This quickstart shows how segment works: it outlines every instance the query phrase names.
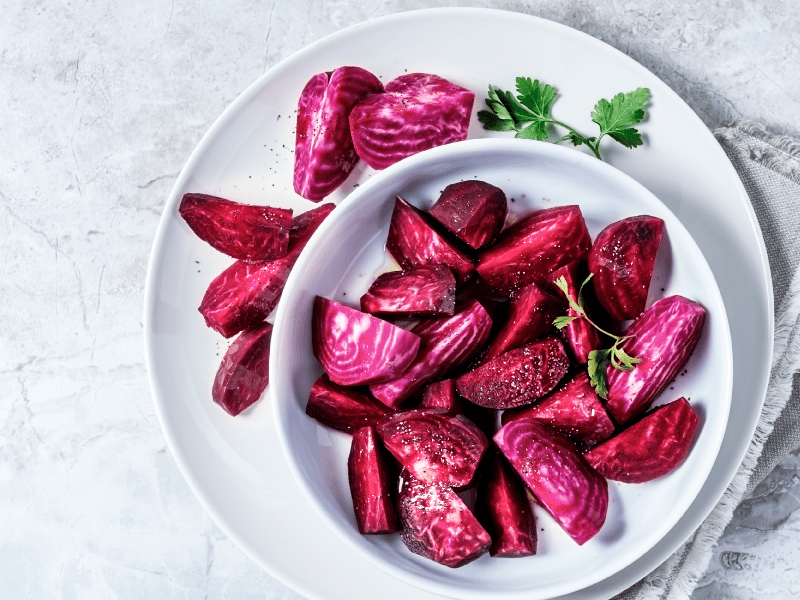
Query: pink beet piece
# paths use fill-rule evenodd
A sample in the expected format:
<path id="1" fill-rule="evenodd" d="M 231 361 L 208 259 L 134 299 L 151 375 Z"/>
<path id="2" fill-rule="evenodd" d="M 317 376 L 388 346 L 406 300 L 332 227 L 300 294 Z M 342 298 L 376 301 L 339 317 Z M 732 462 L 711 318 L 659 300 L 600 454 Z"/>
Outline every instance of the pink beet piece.
<path id="1" fill-rule="evenodd" d="M 348 478 L 357 526 L 361 534 L 384 534 L 399 531 L 399 527 L 395 509 L 393 489 L 398 485 L 391 460 L 383 448 L 376 430 L 372 425 L 357 429 L 353 434 L 350 453 L 348 459 Z"/>
<path id="2" fill-rule="evenodd" d="M 477 249 L 493 241 L 504 225 L 507 213 L 507 202 L 505 194 L 500 188 L 480 180 L 468 180 L 448 185 L 428 213 L 471 247 Z"/>
<path id="3" fill-rule="evenodd" d="M 401 271 L 395 271 L 382 274 L 374 281 L 368 290 L 360 299 L 361 309 L 365 312 L 381 316 L 405 317 L 453 315 L 455 307 L 456 280 L 450 269 L 443 265 L 432 264 L 415 267 Z"/>
<path id="4" fill-rule="evenodd" d="M 480 460 L 489 445 L 488 439 L 478 427 L 461 415 L 449 415 L 438 409 L 414 409 L 388 415 L 378 426 L 378 431 L 385 446 L 403 467 L 419 480 L 428 483 L 439 483 L 458 488 L 465 488 L 473 482 Z"/>
<path id="5" fill-rule="evenodd" d="M 350 128 L 356 152 L 361 159 L 374 169 L 383 169 L 406 157 L 436 146 L 466 139 L 474 97 L 472 92 L 436 75 L 417 73 L 402 75 L 385 85 L 385 93 L 371 94 L 357 103 L 350 114 Z"/>
<path id="6" fill-rule="evenodd" d="M 568 325 L 561 330 L 562 338 L 570 348 L 575 359 L 578 364 L 587 364 L 590 352 L 601 348 L 601 340 L 597 331 L 587 319 L 568 306 L 566 314 L 574 318 Z M 570 297 L 577 300 L 581 284 L 585 279 L 581 270 L 582 264 L 576 261 L 563 266 L 549 274 L 548 280 L 552 283 L 563 277 L 567 285 L 567 290 Z M 588 307 L 584 302 L 584 309 L 591 319 L 593 315 L 589 313 Z"/>
<path id="7" fill-rule="evenodd" d="M 558 387 L 549 395 L 536 404 L 506 411 L 501 415 L 502 425 L 517 419 L 532 419 L 555 428 L 569 437 L 585 450 L 607 439 L 614 433 L 615 427 L 603 405 L 591 385 L 586 371 L 579 371 L 563 385 Z"/>
<path id="8" fill-rule="evenodd" d="M 432 383 L 424 387 L 419 408 L 431 408 L 440 409 L 451 415 L 461 412 L 461 404 L 456 391 L 456 383 L 455 379 L 447 379 Z"/>
<path id="9" fill-rule="evenodd" d="M 424 213 L 398 196 L 396 200 L 386 244 L 386 248 L 403 269 L 432 264 L 439 264 L 447 266 L 455 276 L 459 287 L 464 284 L 474 271 L 474 266 L 471 260 L 432 226 Z"/>
<path id="10" fill-rule="evenodd" d="M 543 281 L 548 273 L 566 264 L 585 257 L 591 245 L 591 240 L 580 209 L 576 204 L 545 209 L 527 214 L 501 232 L 496 242 L 480 251 L 476 266 L 478 273 L 501 293 L 508 295 L 534 281 Z"/>
<path id="11" fill-rule="evenodd" d="M 450 317 L 435 317 L 420 321 L 411 331 L 421 338 L 419 353 L 404 374 L 391 381 L 370 386 L 371 394 L 390 408 L 397 408 L 415 392 L 428 383 L 444 377 L 447 373 L 472 359 L 487 341 L 492 325 L 492 319 L 480 303 L 473 301 Z"/>
<path id="12" fill-rule="evenodd" d="M 212 399 L 230 414 L 236 416 L 253 404 L 261 397 L 269 382 L 268 367 L 272 325 L 267 322 L 254 329 L 244 332 L 236 338 L 226 352 L 216 375 L 212 389 Z"/>
<path id="13" fill-rule="evenodd" d="M 323 374 L 312 385 L 306 407 L 306 414 L 328 427 L 347 433 L 351 433 L 362 427 L 377 425 L 389 411 L 386 407 L 358 389 L 351 387 L 341 386 L 332 382 L 327 375 Z"/>
<path id="14" fill-rule="evenodd" d="M 628 355 L 642 359 L 632 371 L 619 371 L 609 364 L 606 372 L 608 384 L 607 410 L 619 425 L 626 424 L 649 407 L 652 402 L 678 374 L 688 361 L 702 333 L 707 311 L 700 305 L 679 295 L 675 295 L 659 299 L 638 318 L 625 332 L 625 336 L 634 336 L 621 344 L 623 349 Z"/>
<path id="15" fill-rule="evenodd" d="M 608 487 L 606 479 L 591 467 L 582 456 L 572 441 L 549 427 L 529 419 L 511 421 L 502 427 L 494 436 L 494 441 L 539 502 L 574 541 L 582 545 L 595 536 L 603 526 L 607 515 L 608 503 Z"/>
<path id="16" fill-rule="evenodd" d="M 401 526 L 402 540 L 410 551 L 449 567 L 455 568 L 465 565 L 486 553 L 491 545 L 491 538 L 472 513 L 455 492 L 445 484 L 421 482 L 406 472 L 401 474 L 398 501 L 398 509 Z"/>
<path id="17" fill-rule="evenodd" d="M 479 484 L 475 512 L 476 516 L 489 534 L 492 540 L 490 555 L 509 558 L 536 555 L 537 539 L 534 515 L 523 483 L 507 462 L 494 448 L 485 460 L 487 471 Z"/>
<path id="18" fill-rule="evenodd" d="M 206 194 L 188 193 L 183 196 L 179 208 L 179 214 L 198 237 L 217 250 L 237 259 L 251 261 L 263 261 L 276 259 L 284 255 L 288 250 L 292 214 L 291 210 L 271 207 L 244 204 Z"/>
<path id="19" fill-rule="evenodd" d="M 501 354 L 474 370 L 457 378 L 457 389 L 460 395 L 477 405 L 495 409 L 506 409 L 527 404 L 549 393 L 565 375 L 569 367 L 569 360 L 562 344 L 557 338 L 549 337 Z"/>
<path id="20" fill-rule="evenodd" d="M 664 223 L 662 219 L 650 216 L 638 216 L 624 219 L 610 225 L 599 233 L 588 256 L 589 269 L 593 274 L 592 282 L 598 300 L 614 319 L 621 320 L 634 319 L 644 311 L 657 253 L 663 235 Z"/>
<path id="21" fill-rule="evenodd" d="M 677 468 L 685 459 L 689 452 L 699 421 L 698 416 L 684 397 L 668 404 L 658 407 L 617 435 L 592 449 L 583 456 L 587 462 L 606 478 L 626 483 L 643 483 L 665 475 Z"/>
<path id="22" fill-rule="evenodd" d="M 350 132 L 349 115 L 355 104 L 369 94 L 383 91 L 383 85 L 373 74 L 359 67 L 345 66 L 328 73 L 320 73 L 311 78 L 304 88 L 298 102 L 294 174 L 294 188 L 297 193 L 311 201 L 319 201 L 339 187 L 343 183 L 358 161 Z"/>
<path id="23" fill-rule="evenodd" d="M 392 380 L 402 375 L 417 355 L 420 345 L 420 337 L 391 323 L 337 302 L 317 296 L 314 303 L 312 321 L 312 345 L 314 354 L 332 381 L 343 386 L 362 385 Z"/>
<path id="24" fill-rule="evenodd" d="M 259 263 L 238 261 L 225 270 L 211 282 L 201 302 L 199 310 L 208 326 L 227 338 L 247 329 L 256 327 L 274 310 L 279 300 L 287 278 L 299 255 L 314 232 L 336 205 L 328 203 L 293 218 L 288 253 L 275 261 Z"/>

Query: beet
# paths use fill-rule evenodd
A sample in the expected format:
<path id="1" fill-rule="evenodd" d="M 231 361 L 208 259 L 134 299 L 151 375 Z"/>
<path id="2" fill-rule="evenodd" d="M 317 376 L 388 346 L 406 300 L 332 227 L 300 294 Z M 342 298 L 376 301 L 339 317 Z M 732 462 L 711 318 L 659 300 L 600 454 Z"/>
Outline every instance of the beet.
<path id="1" fill-rule="evenodd" d="M 491 544 L 491 538 L 472 513 L 452 489 L 443 484 L 421 482 L 406 472 L 400 476 L 400 488 L 398 496 L 398 508 L 403 541 L 410 551 L 452 568 L 460 567 L 474 560 L 487 552 Z"/>
<path id="2" fill-rule="evenodd" d="M 368 395 L 352 387 L 341 386 L 332 382 L 327 375 L 323 374 L 312 385 L 306 407 L 306 414 L 328 427 L 347 433 L 352 433 L 357 429 L 371 425 L 377 425 L 389 411 L 384 405 L 376 401 Z"/>
<path id="3" fill-rule="evenodd" d="M 360 301 L 362 310 L 375 315 L 400 317 L 450 315 L 454 314 L 456 280 L 450 269 L 443 265 L 432 264 L 415 267 L 401 271 L 395 271 L 382 274 L 375 280 Z"/>
<path id="4" fill-rule="evenodd" d="M 320 296 L 316 296 L 313 308 L 312 325 L 312 345 L 314 354 L 332 381 L 338 384 L 348 386 L 382 382 L 395 379 L 404 373 L 417 355 L 421 339 L 415 334 L 366 313 Z"/>
<path id="5" fill-rule="evenodd" d="M 349 115 L 355 103 L 369 94 L 383 91 L 383 85 L 374 75 L 359 67 L 345 66 L 328 73 L 320 73 L 311 78 L 304 88 L 298 102 L 294 170 L 294 189 L 300 195 L 312 201 L 320 201 L 343 183 L 358 161 L 350 133 Z"/>
<path id="6" fill-rule="evenodd" d="M 568 325 L 561 330 L 561 336 L 570 348 L 575 359 L 578 364 L 587 364 L 590 352 L 601 348 L 601 339 L 596 329 L 587 319 L 580 315 L 572 308 L 568 306 L 567 315 L 574 318 Z M 548 279 L 552 284 L 559 278 L 563 277 L 567 285 L 567 291 L 570 297 L 577 300 L 580 287 L 585 278 L 581 270 L 582 265 L 576 261 L 563 266 L 549 274 Z M 586 304 L 584 302 L 584 310 L 588 316 L 592 317 Z"/>
<path id="7" fill-rule="evenodd" d="M 436 146 L 466 139 L 474 97 L 473 93 L 436 75 L 416 73 L 399 76 L 385 85 L 385 93 L 371 94 L 357 103 L 350 114 L 350 125 L 353 142 L 358 156 L 372 168 L 380 170 L 406 157 Z"/>
<path id="8" fill-rule="evenodd" d="M 470 259 L 433 228 L 424 213 L 398 196 L 396 200 L 386 244 L 386 248 L 403 269 L 432 264 L 446 265 L 455 275 L 459 288 L 467 280 L 474 271 L 474 265 Z"/>
<path id="9" fill-rule="evenodd" d="M 598 533 L 606 519 L 608 506 L 608 485 L 606 480 L 585 461 L 571 440 L 547 426 L 528 419 L 522 419 L 507 423 L 494 435 L 494 441 L 539 502 L 573 540 L 582 545 Z"/>
<path id="10" fill-rule="evenodd" d="M 663 235 L 664 223 L 662 219 L 650 216 L 638 216 L 624 219 L 610 225 L 598 234 L 588 257 L 589 269 L 593 276 L 592 281 L 598 301 L 615 320 L 625 320 L 637 318 L 644 310 L 657 253 Z"/>
<path id="11" fill-rule="evenodd" d="M 477 249 L 493 241 L 499 233 L 505 223 L 507 212 L 507 202 L 505 194 L 500 188 L 479 180 L 468 180 L 448 185 L 428 213 L 471 247 Z"/>
<path id="12" fill-rule="evenodd" d="M 638 318 L 625 332 L 625 336 L 635 336 L 622 343 L 621 347 L 628 355 L 642 359 L 632 371 L 622 371 L 615 369 L 609 364 L 606 371 L 608 386 L 607 410 L 619 425 L 627 423 L 649 407 L 652 402 L 678 374 L 689 359 L 702 333 L 706 312 L 702 306 L 681 296 L 675 295 L 659 299 Z"/>
<path id="13" fill-rule="evenodd" d="M 290 229 L 292 220 L 292 210 L 244 204 L 206 194 L 188 193 L 183 196 L 179 208 L 179 214 L 196 235 L 217 250 L 234 258 L 249 261 L 263 261 L 276 259 L 286 254 L 288 250 Z"/>
<path id="14" fill-rule="evenodd" d="M 568 381 L 536 404 L 506 411 L 501 415 L 501 423 L 505 424 L 513 420 L 528 418 L 548 425 L 567 435 L 583 449 L 587 449 L 607 439 L 614 433 L 615 427 L 592 386 L 586 371 L 582 370 L 578 372 Z"/>
<path id="15" fill-rule="evenodd" d="M 336 205 L 328 203 L 293 218 L 288 253 L 275 261 L 263 263 L 253 263 L 237 261 L 213 280 L 206 291 L 199 308 L 208 326 L 228 338 L 244 330 L 258 326 L 276 307 L 288 276 L 300 253 L 316 229 Z"/>
<path id="16" fill-rule="evenodd" d="M 512 408 L 534 401 L 551 391 L 566 373 L 569 367 L 569 360 L 562 344 L 558 339 L 550 337 L 504 353 L 485 363 L 475 370 L 460 376 L 457 380 L 457 389 L 460 395 L 474 403 L 487 408 L 502 409 Z"/>
<path id="17" fill-rule="evenodd" d="M 534 281 L 543 281 L 548 273 L 566 264 L 585 257 L 591 245 L 591 240 L 579 207 L 574 205 L 544 209 L 527 214 L 502 231 L 496 242 L 479 251 L 476 268 L 479 274 L 502 294 L 510 295 L 516 290 Z"/>
<path id="18" fill-rule="evenodd" d="M 640 420 L 612 438 L 597 446 L 584 455 L 587 462 L 606 478 L 626 483 L 643 483 L 665 475 L 677 468 L 688 455 L 699 421 L 698 416 L 684 397 L 668 404 L 655 408 Z"/>
<path id="19" fill-rule="evenodd" d="M 253 404 L 261 397 L 269 382 L 268 367 L 272 325 L 268 323 L 264 323 L 255 329 L 244 332 L 236 338 L 226 352 L 215 378 L 212 389 L 212 399 L 230 414 L 236 416 Z"/>
<path id="20" fill-rule="evenodd" d="M 351 444 L 351 449 L 348 459 L 348 478 L 357 526 L 361 534 L 385 534 L 399 531 L 394 502 L 393 491 L 397 482 L 391 460 L 381 445 L 376 429 L 370 425 L 359 429 L 354 432 Z"/>
<path id="21" fill-rule="evenodd" d="M 378 426 L 378 431 L 385 446 L 405 469 L 418 480 L 428 483 L 439 483 L 458 488 L 464 488 L 470 485 L 474 478 L 481 458 L 490 442 L 477 426 L 461 415 L 449 415 L 438 409 L 414 409 L 388 415 Z"/>
<path id="22" fill-rule="evenodd" d="M 420 350 L 411 365 L 404 374 L 394 380 L 369 386 L 371 393 L 379 400 L 391 408 L 398 408 L 403 401 L 427 383 L 441 378 L 453 369 L 467 362 L 478 353 L 487 340 L 492 326 L 492 320 L 480 303 L 473 301 L 450 317 L 440 317 L 423 319 L 411 331 L 421 338 Z"/>
<path id="23" fill-rule="evenodd" d="M 456 392 L 456 383 L 455 379 L 447 379 L 429 384 L 423 389 L 422 399 L 419 408 L 434 408 L 443 410 L 448 414 L 456 414 L 461 412 L 461 403 Z"/>

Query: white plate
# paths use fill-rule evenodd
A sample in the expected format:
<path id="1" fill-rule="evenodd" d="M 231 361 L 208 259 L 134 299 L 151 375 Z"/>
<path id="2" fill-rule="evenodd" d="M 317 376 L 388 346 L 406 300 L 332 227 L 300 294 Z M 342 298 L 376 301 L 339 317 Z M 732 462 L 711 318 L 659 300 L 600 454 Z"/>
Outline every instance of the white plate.
<path id="1" fill-rule="evenodd" d="M 430 591 L 455 598 L 541 600 L 578 590 L 612 575 L 642 556 L 675 524 L 695 498 L 712 467 L 727 425 L 732 383 L 732 357 L 728 321 L 715 278 L 694 241 L 675 216 L 644 187 L 620 171 L 592 157 L 550 144 L 491 139 L 466 141 L 429 150 L 398 163 L 360 186 L 332 213 L 309 242 L 287 282 L 276 317 L 272 340 L 270 396 L 275 411 L 279 433 L 291 467 L 318 511 L 361 555 L 395 577 Z M 499 186 L 511 200 L 510 211 L 516 217 L 534 210 L 578 203 L 593 239 L 606 226 L 627 217 L 645 214 L 663 218 L 666 228 L 651 285 L 650 304 L 657 298 L 678 294 L 699 302 L 708 311 L 703 333 L 685 371 L 658 399 L 658 404 L 686 397 L 700 416 L 700 426 L 687 460 L 671 474 L 640 486 L 610 482 L 608 517 L 596 537 L 579 547 L 538 507 L 534 507 L 539 538 L 536 556 L 504 561 L 487 555 L 457 570 L 444 567 L 408 551 L 397 536 L 363 536 L 357 533 L 346 468 L 351 436 L 325 428 L 304 414 L 309 390 L 322 370 L 311 349 L 312 310 L 315 294 L 354 306 L 387 261 L 384 247 L 396 195 L 427 211 L 447 184 L 475 178 Z"/>
<path id="2" fill-rule="evenodd" d="M 176 208 L 184 191 L 207 192 L 242 200 L 306 210 L 313 205 L 294 196 L 291 185 L 294 107 L 298 94 L 311 74 L 352 63 L 370 69 L 386 81 L 406 71 L 432 71 L 476 91 L 480 99 L 488 83 L 509 90 L 516 76 L 533 76 L 556 86 L 561 95 L 554 105 L 554 116 L 588 132 L 593 130 L 589 114 L 596 100 L 646 85 L 652 92 L 649 121 L 642 127 L 647 144 L 631 151 L 608 144 L 604 151 L 605 159 L 647 187 L 666 204 L 694 237 L 714 272 L 728 312 L 734 353 L 734 384 L 730 420 L 718 458 L 704 487 L 678 523 L 644 556 L 616 574 L 569 598 L 606 598 L 635 582 L 663 561 L 705 518 L 733 477 L 754 430 L 765 391 L 771 355 L 773 326 L 772 291 L 764 244 L 746 192 L 720 147 L 694 113 L 658 78 L 626 56 L 591 37 L 558 24 L 515 13 L 478 9 L 438 9 L 398 14 L 339 32 L 300 51 L 255 81 L 216 121 L 187 162 L 166 204 L 152 252 L 146 287 L 144 314 L 146 359 L 157 410 L 172 452 L 192 489 L 219 526 L 258 564 L 307 597 L 317 599 L 438 598 L 386 575 L 345 545 L 305 501 L 279 448 L 270 404 L 265 400 L 233 420 L 209 400 L 211 383 L 226 342 L 205 327 L 196 309 L 209 280 L 231 262 L 200 243 L 180 220 Z M 369 173 L 361 168 L 332 199 L 337 201 Z M 505 137 L 509 134 L 487 134 L 473 124 L 472 137 Z"/>

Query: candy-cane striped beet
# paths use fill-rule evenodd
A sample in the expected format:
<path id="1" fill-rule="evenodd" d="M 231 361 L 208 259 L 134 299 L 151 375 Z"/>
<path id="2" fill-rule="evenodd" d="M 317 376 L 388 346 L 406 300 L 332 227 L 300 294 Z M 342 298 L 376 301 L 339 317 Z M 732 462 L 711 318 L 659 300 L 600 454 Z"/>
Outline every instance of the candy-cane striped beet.
<path id="1" fill-rule="evenodd" d="M 381 316 L 405 317 L 418 316 L 452 315 L 455 308 L 455 298 L 456 280 L 450 269 L 443 265 L 433 264 L 414 267 L 401 271 L 395 271 L 382 274 L 374 281 L 366 293 L 361 298 L 360 303 L 362 311 Z"/>
<path id="2" fill-rule="evenodd" d="M 388 456 L 382 446 L 376 430 L 372 425 L 356 430 L 353 434 L 348 462 L 348 477 L 354 511 L 359 532 L 363 534 L 383 534 L 399 531 L 394 502 L 394 489 L 397 483 L 396 474 Z"/>
<path id="3" fill-rule="evenodd" d="M 369 396 L 356 388 L 343 386 L 333 383 L 325 373 L 312 384 L 305 413 L 324 425 L 346 433 L 352 433 L 357 429 L 370 425 L 376 425 L 389 412 L 386 407 Z"/>
<path id="4" fill-rule="evenodd" d="M 587 364 L 589 353 L 601 347 L 601 340 L 597 331 L 591 323 L 568 306 L 567 315 L 573 318 L 568 325 L 561 330 L 561 336 L 570 348 L 575 359 L 578 364 Z M 567 291 L 570 297 L 577 300 L 580 287 L 584 279 L 581 262 L 575 261 L 557 269 L 548 275 L 548 280 L 552 283 L 563 277 L 567 285 Z M 585 304 L 584 308 L 591 317 Z"/>
<path id="5" fill-rule="evenodd" d="M 258 400 L 268 385 L 269 379 L 268 366 L 272 324 L 264 323 L 255 329 L 244 332 L 236 338 L 226 352 L 215 378 L 212 390 L 212 399 L 235 417 Z"/>
<path id="6" fill-rule="evenodd" d="M 471 247 L 477 249 L 492 242 L 499 233 L 505 222 L 507 211 L 507 202 L 505 194 L 500 188 L 480 180 L 466 180 L 446 186 L 436 203 L 431 207 L 429 214 Z"/>

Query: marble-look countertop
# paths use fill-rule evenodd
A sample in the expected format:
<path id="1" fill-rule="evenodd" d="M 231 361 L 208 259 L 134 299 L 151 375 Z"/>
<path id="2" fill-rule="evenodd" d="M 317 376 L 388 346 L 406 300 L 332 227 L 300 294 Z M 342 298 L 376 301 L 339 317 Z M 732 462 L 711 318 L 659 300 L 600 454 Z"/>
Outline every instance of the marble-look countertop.
<path id="1" fill-rule="evenodd" d="M 3 0 L 0 31 L 0 516 L 0 597 L 12 599 L 190 598 L 289 599 L 299 596 L 259 568 L 215 526 L 190 491 L 166 445 L 148 385 L 143 352 L 142 303 L 148 257 L 162 208 L 176 178 L 195 145 L 224 108 L 257 77 L 291 53 L 333 31 L 374 17 L 417 8 L 454 5 L 440 0 L 325 0 L 111 2 L 104 0 L 42 2 Z M 800 13 L 795 2 L 783 0 L 743 0 L 708 3 L 695 0 L 500 0 L 493 2 L 463 2 L 463 6 L 488 6 L 533 14 L 582 30 L 625 52 L 660 77 L 693 108 L 710 129 L 733 116 L 761 122 L 774 132 L 800 137 Z M 800 597 L 800 453 L 789 455 L 737 512 L 694 599 L 786 599 Z"/>

